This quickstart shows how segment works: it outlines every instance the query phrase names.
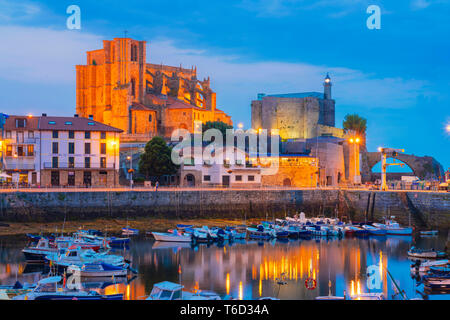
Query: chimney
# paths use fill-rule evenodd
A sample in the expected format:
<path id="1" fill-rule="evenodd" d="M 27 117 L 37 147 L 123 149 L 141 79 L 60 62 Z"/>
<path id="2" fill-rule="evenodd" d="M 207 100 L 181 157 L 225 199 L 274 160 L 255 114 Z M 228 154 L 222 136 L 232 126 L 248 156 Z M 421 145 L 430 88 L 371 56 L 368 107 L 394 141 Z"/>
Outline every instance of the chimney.
<path id="1" fill-rule="evenodd" d="M 46 117 L 48 115 L 46 113 L 42 113 L 42 117 Z"/>
<path id="2" fill-rule="evenodd" d="M 88 118 L 91 120 L 93 120 L 93 115 L 89 115 Z"/>
<path id="3" fill-rule="evenodd" d="M 74 117 L 77 118 L 78 118 L 78 114 L 74 114 Z"/>

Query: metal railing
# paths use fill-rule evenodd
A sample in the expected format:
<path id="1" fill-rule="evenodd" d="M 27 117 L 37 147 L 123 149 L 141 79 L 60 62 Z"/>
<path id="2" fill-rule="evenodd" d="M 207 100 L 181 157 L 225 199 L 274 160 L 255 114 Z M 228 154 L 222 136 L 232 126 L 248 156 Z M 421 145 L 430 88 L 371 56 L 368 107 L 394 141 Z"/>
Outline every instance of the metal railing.
<path id="1" fill-rule="evenodd" d="M 114 163 L 108 163 L 104 164 L 100 163 L 90 163 L 88 164 L 83 162 L 79 163 L 62 163 L 44 162 L 43 164 L 43 168 L 46 169 L 113 169 L 115 168 Z"/>

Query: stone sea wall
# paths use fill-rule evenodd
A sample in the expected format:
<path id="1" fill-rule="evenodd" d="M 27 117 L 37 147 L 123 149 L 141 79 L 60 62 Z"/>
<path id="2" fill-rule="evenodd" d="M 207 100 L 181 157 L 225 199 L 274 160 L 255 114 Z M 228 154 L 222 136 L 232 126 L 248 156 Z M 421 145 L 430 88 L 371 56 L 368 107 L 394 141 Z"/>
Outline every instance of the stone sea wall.
<path id="1" fill-rule="evenodd" d="M 101 217 L 136 217 L 201 218 L 256 218 L 269 219 L 291 215 L 304 211 L 308 217 L 320 215 L 331 216 L 337 215 L 342 219 L 357 221 L 380 221 L 384 216 L 393 215 L 403 224 L 410 224 L 422 228 L 431 228 L 450 229 L 450 193 L 377 191 L 337 190 L 321 190 L 317 189 L 293 190 L 185 190 L 179 191 L 111 191 L 107 192 L 95 191 L 69 192 L 16 192 L 0 193 L 0 221 L 55 221 L 85 219 L 91 219 Z"/>

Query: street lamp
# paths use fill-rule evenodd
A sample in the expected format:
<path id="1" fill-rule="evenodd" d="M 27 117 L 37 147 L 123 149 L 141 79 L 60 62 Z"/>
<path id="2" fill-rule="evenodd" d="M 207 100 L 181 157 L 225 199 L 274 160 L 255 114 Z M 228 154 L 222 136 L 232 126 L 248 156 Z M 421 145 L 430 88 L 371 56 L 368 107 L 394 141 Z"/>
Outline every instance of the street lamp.
<path id="1" fill-rule="evenodd" d="M 133 174 L 134 170 L 132 166 L 132 156 L 127 156 L 127 160 L 130 161 L 130 170 L 129 168 L 128 172 L 130 175 L 130 190 L 133 186 Z"/>
<path id="2" fill-rule="evenodd" d="M 450 132 L 450 125 L 449 123 L 446 127 L 446 130 L 449 134 Z"/>

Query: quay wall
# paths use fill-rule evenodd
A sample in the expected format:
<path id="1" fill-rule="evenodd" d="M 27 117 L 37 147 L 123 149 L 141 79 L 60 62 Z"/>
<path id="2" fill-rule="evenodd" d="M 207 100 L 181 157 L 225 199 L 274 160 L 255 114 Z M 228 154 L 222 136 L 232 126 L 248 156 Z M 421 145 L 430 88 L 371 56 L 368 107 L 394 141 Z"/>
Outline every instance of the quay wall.
<path id="1" fill-rule="evenodd" d="M 88 219 L 103 217 L 119 218 L 150 217 L 189 218 L 256 218 L 267 219 L 292 215 L 304 211 L 307 217 L 320 215 L 331 216 L 337 215 L 342 219 L 357 221 L 381 221 L 384 216 L 393 215 L 403 224 L 411 224 L 420 228 L 429 228 L 450 229 L 450 193 L 424 192 L 348 190 L 328 189 L 320 189 L 246 190 L 185 190 L 144 191 L 140 190 L 126 191 L 113 191 L 25 192 L 8 192 L 0 193 L 0 221 L 11 221 L 36 222 Z"/>

